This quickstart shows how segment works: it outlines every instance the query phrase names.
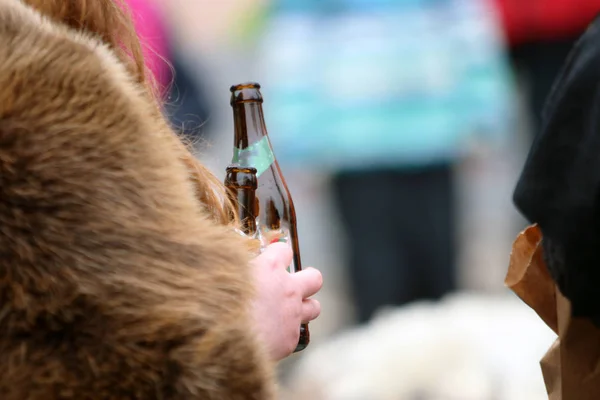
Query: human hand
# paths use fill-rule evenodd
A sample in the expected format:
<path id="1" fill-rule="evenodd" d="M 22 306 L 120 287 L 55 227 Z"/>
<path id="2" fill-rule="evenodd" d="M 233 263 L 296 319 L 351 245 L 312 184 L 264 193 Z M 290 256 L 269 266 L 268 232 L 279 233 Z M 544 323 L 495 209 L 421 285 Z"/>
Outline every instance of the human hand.
<path id="1" fill-rule="evenodd" d="M 253 274 L 257 291 L 257 296 L 254 303 L 254 318 L 260 338 L 266 345 L 272 359 L 278 361 L 292 354 L 298 343 L 301 323 L 307 323 L 317 318 L 321 310 L 320 304 L 317 300 L 308 298 L 320 291 L 323 282 L 321 273 L 313 268 L 307 268 L 293 274 L 286 271 L 292 261 L 293 253 L 288 243 L 276 243 L 266 247 L 265 251 L 252 261 Z"/>

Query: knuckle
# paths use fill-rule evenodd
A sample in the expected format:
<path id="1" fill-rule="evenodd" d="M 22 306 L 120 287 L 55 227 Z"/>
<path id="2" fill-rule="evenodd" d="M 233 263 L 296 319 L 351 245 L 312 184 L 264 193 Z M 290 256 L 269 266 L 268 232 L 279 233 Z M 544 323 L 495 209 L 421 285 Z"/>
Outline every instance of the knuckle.
<path id="1" fill-rule="evenodd" d="M 286 297 L 294 299 L 301 296 L 301 286 L 299 282 L 290 274 L 282 270 L 281 273 L 281 284 L 283 288 L 283 291 Z"/>
<path id="2" fill-rule="evenodd" d="M 264 253 L 264 265 L 269 268 L 271 269 L 275 269 L 277 267 L 278 261 L 276 254 L 270 252 L 268 253 Z"/>
<path id="3" fill-rule="evenodd" d="M 276 249 L 279 256 L 282 260 L 282 262 L 288 263 L 288 260 L 291 260 L 293 257 L 293 253 L 292 249 L 290 245 L 285 243 L 276 243 L 272 245 L 277 247 L 274 248 Z"/>
<path id="4" fill-rule="evenodd" d="M 301 291 L 299 285 L 295 284 L 294 283 L 294 282 L 288 286 L 287 293 L 287 297 L 288 297 L 295 300 L 301 300 Z"/>

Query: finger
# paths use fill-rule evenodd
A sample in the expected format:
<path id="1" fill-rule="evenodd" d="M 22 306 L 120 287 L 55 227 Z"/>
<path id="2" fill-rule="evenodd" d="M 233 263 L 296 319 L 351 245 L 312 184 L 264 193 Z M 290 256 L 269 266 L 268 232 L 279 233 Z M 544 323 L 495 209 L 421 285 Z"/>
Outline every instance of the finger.
<path id="1" fill-rule="evenodd" d="M 314 268 L 310 267 L 291 275 L 299 281 L 301 294 L 303 299 L 315 295 L 321 288 L 323 284 L 323 278 L 321 272 Z"/>
<path id="2" fill-rule="evenodd" d="M 260 265 L 268 265 L 273 268 L 287 268 L 291 264 L 293 257 L 293 252 L 289 244 L 283 243 L 275 243 L 266 247 L 263 253 L 256 258 L 255 262 Z"/>
<path id="3" fill-rule="evenodd" d="M 318 300 L 312 299 L 305 299 L 302 304 L 302 323 L 307 323 L 319 317 L 321 310 L 321 306 Z"/>

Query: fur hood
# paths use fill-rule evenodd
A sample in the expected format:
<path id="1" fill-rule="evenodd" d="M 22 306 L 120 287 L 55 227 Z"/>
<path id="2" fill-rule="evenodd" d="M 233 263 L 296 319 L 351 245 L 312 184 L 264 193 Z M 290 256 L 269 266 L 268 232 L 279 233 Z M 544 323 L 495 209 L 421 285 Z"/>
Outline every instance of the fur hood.
<path id="1" fill-rule="evenodd" d="M 240 237 L 213 222 L 196 199 L 193 186 L 181 156 L 184 149 L 111 50 L 93 38 L 51 22 L 17 0 L 0 0 L 0 400 L 104 399 L 273 399 L 272 368 L 250 329 L 248 305 L 251 294 L 247 266 L 248 258 Z"/>

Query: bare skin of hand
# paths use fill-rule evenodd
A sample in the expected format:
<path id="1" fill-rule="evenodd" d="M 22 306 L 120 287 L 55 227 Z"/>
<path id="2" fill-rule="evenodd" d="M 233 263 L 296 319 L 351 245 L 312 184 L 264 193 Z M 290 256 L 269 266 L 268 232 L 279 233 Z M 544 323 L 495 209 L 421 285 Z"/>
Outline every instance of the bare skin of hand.
<path id="1" fill-rule="evenodd" d="M 257 297 L 254 304 L 254 317 L 261 340 L 265 343 L 272 359 L 278 362 L 293 353 L 298 343 L 301 323 L 306 323 L 315 319 L 320 315 L 321 307 L 318 301 L 310 298 L 321 289 L 323 282 L 322 274 L 314 268 L 307 268 L 292 274 L 287 272 L 287 268 L 292 262 L 293 253 L 288 243 L 276 243 L 267 247 L 264 252 L 254 259 L 252 264 L 257 292 Z"/>

